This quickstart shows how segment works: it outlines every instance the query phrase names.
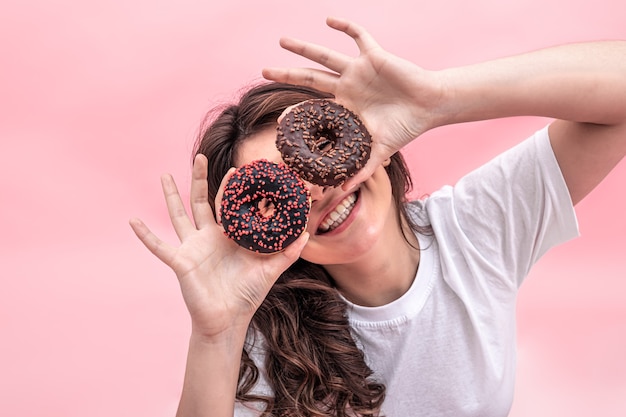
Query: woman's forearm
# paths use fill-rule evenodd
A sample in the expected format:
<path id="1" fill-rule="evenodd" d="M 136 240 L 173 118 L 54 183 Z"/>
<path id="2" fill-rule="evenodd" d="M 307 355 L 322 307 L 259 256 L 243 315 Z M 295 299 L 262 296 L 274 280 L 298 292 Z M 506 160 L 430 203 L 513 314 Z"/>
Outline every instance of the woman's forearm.
<path id="1" fill-rule="evenodd" d="M 241 356 L 245 339 L 245 331 L 234 331 L 218 340 L 209 340 L 193 333 L 190 339 L 183 390 L 178 410 L 177 417 L 199 417 L 203 416 L 220 417 L 233 417 L 235 398 L 238 380 Z"/>
<path id="2" fill-rule="evenodd" d="M 440 125 L 522 115 L 542 116 L 579 122 L 603 124 L 619 124 L 626 120 L 626 42 L 617 41 L 565 45 L 463 67 L 453 68 L 441 71 L 446 99 L 442 101 Z"/>
<path id="3" fill-rule="evenodd" d="M 566 45 L 549 48 L 525 54 L 464 67 L 444 70 L 437 74 L 443 82 L 445 94 L 437 113 L 440 118 L 435 125 L 441 125 L 513 116 L 527 115 L 549 117 L 558 120 L 550 126 L 551 145 L 568 188 L 572 202 L 576 204 L 589 194 L 626 155 L 626 42 L 612 41 Z"/>

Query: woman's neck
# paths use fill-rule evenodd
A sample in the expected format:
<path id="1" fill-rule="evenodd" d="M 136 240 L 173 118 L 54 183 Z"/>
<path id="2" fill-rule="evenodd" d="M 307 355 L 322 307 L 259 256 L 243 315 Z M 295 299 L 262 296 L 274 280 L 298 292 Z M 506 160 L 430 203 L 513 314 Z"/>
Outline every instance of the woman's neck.
<path id="1" fill-rule="evenodd" d="M 386 236 L 378 240 L 377 244 L 357 261 L 347 264 L 325 266 L 325 268 L 333 278 L 338 289 L 347 300 L 359 305 L 373 307 L 387 304 L 401 297 L 411 286 L 415 278 L 419 264 L 420 254 L 418 241 L 413 231 L 405 223 L 404 228 L 405 238 L 399 228 L 390 228 Z"/>

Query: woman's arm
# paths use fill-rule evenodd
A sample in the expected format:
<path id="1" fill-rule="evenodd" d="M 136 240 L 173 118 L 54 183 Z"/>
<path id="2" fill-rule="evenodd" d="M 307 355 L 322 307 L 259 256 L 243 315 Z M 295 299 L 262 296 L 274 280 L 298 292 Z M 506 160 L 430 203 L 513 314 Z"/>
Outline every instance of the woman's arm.
<path id="1" fill-rule="evenodd" d="M 357 57 L 352 57 L 322 46 L 290 38 L 281 39 L 281 44 L 285 49 L 326 66 L 329 71 L 300 68 L 267 68 L 263 74 L 267 79 L 312 86 L 335 94 L 338 100 L 361 115 L 375 140 L 370 161 L 364 170 L 346 184 L 347 188 L 369 176 L 374 168 L 396 151 L 426 131 L 444 125 L 512 116 L 533 115 L 560 119 L 550 127 L 551 141 L 573 201 L 578 202 L 598 184 L 604 177 L 626 154 L 626 42 L 603 42 L 566 45 L 468 66 L 437 71 L 429 71 L 386 52 L 363 28 L 347 20 L 328 18 L 328 26 L 352 36 L 361 51 Z"/>
<path id="2" fill-rule="evenodd" d="M 236 390 L 238 386 L 240 366 L 245 337 L 246 329 L 231 329 L 232 331 L 217 339 L 208 339 L 192 331 L 189 344 L 183 388 L 176 417 L 226 416 L 230 417 L 234 416 Z"/>
<path id="3" fill-rule="evenodd" d="M 445 70 L 440 73 L 447 92 L 447 97 L 442 103 L 446 110 L 440 113 L 449 115 L 442 122 L 446 124 L 519 115 L 536 115 L 558 119 L 549 128 L 551 143 L 574 204 L 583 199 L 611 170 L 626 154 L 626 42 L 597 42 L 559 46 L 470 66 Z"/>
<path id="4" fill-rule="evenodd" d="M 228 333 L 219 338 L 206 338 L 193 331 L 190 338 L 183 389 L 176 417 L 195 416 L 233 416 L 236 390 L 238 383 L 239 369 L 245 337 L 245 329 L 233 329 Z"/>

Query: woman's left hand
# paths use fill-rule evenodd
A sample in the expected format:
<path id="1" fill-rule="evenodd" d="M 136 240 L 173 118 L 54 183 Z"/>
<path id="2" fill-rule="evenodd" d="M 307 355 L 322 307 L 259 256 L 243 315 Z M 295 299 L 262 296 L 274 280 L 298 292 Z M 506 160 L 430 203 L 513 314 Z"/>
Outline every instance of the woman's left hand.
<path id="1" fill-rule="evenodd" d="M 335 96 L 336 100 L 359 115 L 372 135 L 373 141 L 370 160 L 364 168 L 346 184 L 345 188 L 364 180 L 371 175 L 376 168 L 394 153 L 426 131 L 441 124 L 440 106 L 445 88 L 437 73 L 425 70 L 384 50 L 365 29 L 347 20 L 328 18 L 327 23 L 330 27 L 345 33 L 354 39 L 360 51 L 359 57 L 352 57 L 322 46 L 290 38 L 281 39 L 281 47 L 325 66 L 328 70 L 305 68 L 266 68 L 263 72 L 263 77 L 274 81 L 307 86 L 331 93 Z"/>

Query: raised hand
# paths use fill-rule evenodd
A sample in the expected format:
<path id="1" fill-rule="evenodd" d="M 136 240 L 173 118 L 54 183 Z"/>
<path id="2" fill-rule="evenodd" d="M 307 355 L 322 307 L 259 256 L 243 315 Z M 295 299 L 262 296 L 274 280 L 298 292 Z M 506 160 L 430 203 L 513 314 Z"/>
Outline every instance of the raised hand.
<path id="1" fill-rule="evenodd" d="M 191 189 L 191 201 L 192 219 L 188 216 L 172 176 L 162 176 L 162 186 L 171 222 L 180 241 L 180 246 L 172 246 L 163 241 L 150 231 L 140 219 L 130 220 L 131 227 L 142 242 L 153 254 L 172 269 L 178 278 L 184 299 L 192 319 L 193 332 L 208 338 L 217 337 L 226 330 L 236 328 L 244 332 L 252 316 L 280 274 L 297 259 L 308 238 L 307 232 L 282 252 L 270 255 L 257 254 L 242 248 L 225 236 L 222 227 L 215 220 L 208 201 L 207 162 L 205 155 L 197 155 L 194 162 Z"/>
<path id="2" fill-rule="evenodd" d="M 334 94 L 337 101 L 354 111 L 362 118 L 373 137 L 372 153 L 370 161 L 362 171 L 344 186 L 348 188 L 370 176 L 374 169 L 395 152 L 424 132 L 440 124 L 439 107 L 444 88 L 437 73 L 425 70 L 384 50 L 365 29 L 347 20 L 328 18 L 327 25 L 352 37 L 358 46 L 360 53 L 357 57 L 351 57 L 326 47 L 291 38 L 284 38 L 279 42 L 283 48 L 325 66 L 328 70 L 305 68 L 267 68 L 263 70 L 263 77 L 275 81 L 308 86 Z"/>

